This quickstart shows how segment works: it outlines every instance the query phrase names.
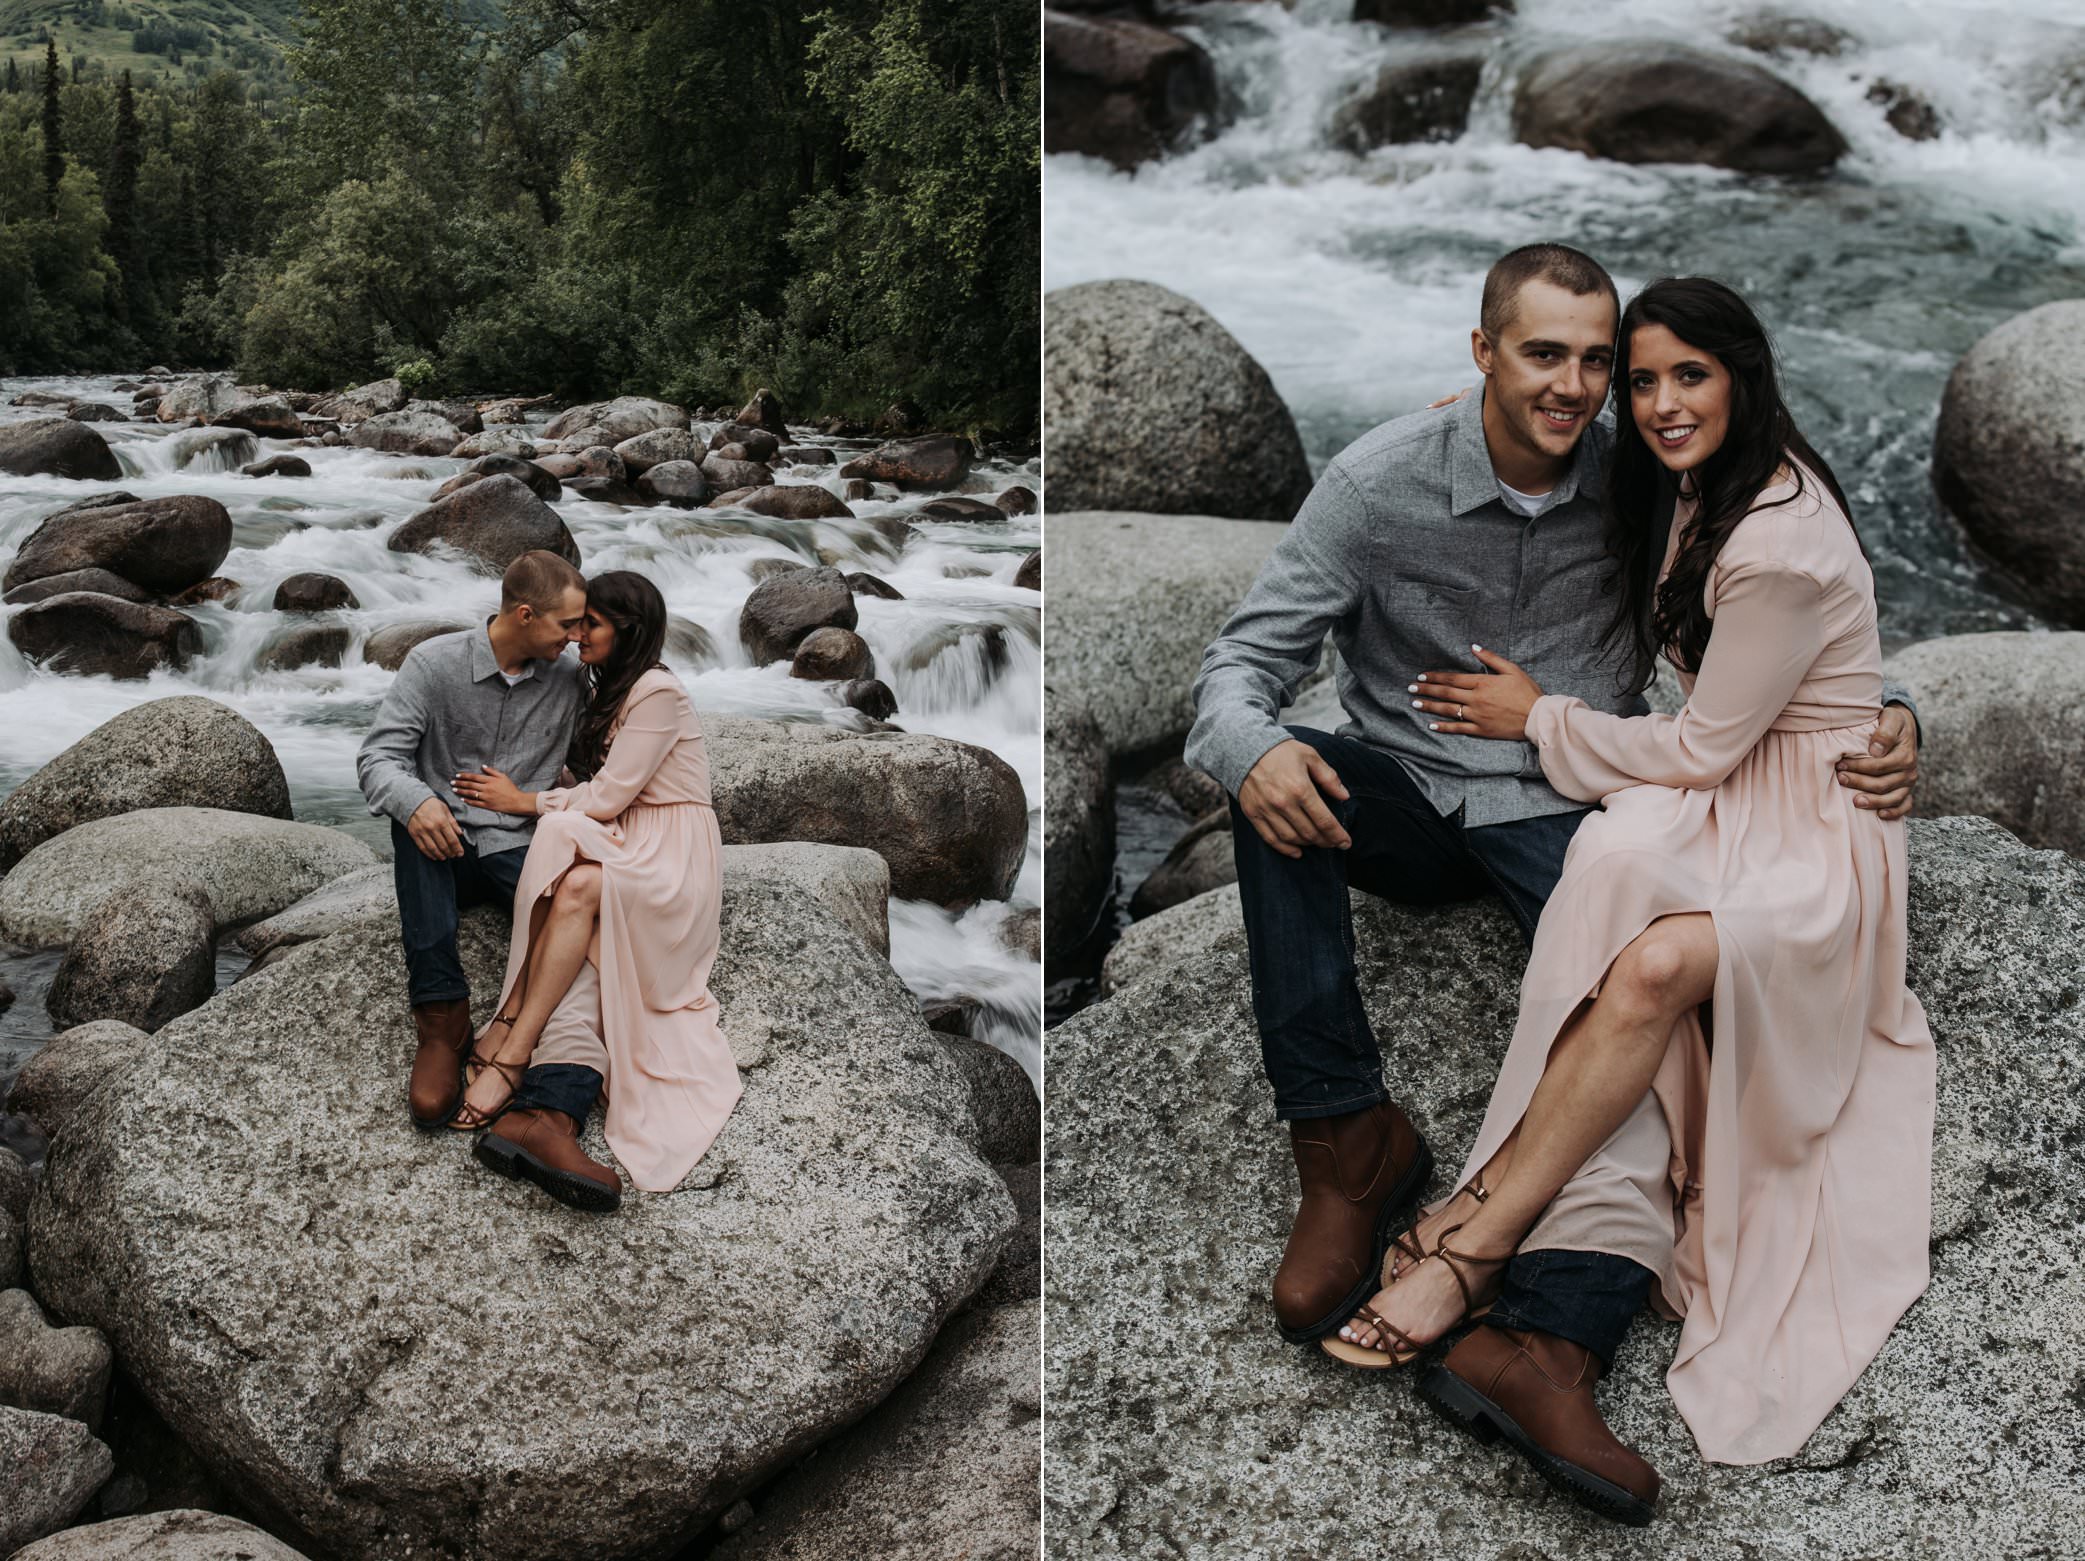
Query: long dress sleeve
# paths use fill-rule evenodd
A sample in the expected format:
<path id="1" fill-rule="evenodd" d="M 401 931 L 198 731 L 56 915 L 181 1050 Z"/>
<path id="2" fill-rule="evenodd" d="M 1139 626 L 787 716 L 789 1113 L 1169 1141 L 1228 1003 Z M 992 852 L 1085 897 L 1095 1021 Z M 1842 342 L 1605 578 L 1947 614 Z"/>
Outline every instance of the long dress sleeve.
<path id="1" fill-rule="evenodd" d="M 1691 695 L 1678 715 L 1655 714 L 1626 718 L 1595 711 L 1573 696 L 1545 695 L 1536 701 L 1527 720 L 1527 738 L 1537 747 L 1544 775 L 1560 794 L 1591 803 L 1614 791 L 1642 783 L 1702 791 L 1719 786 L 1780 715 L 1824 647 L 1826 617 L 1821 584 L 1809 574 L 1771 559 L 1736 563 L 1724 570 L 1717 584 L 1712 632 Z"/>
<path id="2" fill-rule="evenodd" d="M 571 809 L 603 822 L 619 817 L 649 782 L 681 737 L 682 727 L 679 711 L 682 694 L 677 686 L 662 686 L 633 695 L 621 724 L 612 739 L 599 772 L 587 782 L 537 793 L 538 814 Z"/>

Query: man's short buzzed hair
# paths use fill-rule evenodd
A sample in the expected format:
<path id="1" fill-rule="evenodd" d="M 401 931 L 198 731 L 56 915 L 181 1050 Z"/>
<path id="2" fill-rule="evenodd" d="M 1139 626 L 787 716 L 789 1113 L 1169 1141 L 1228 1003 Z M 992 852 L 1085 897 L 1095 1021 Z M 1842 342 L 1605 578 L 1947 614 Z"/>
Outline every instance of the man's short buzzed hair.
<path id="1" fill-rule="evenodd" d="M 1619 316 L 1620 305 L 1617 287 L 1606 269 L 1586 253 L 1562 244 L 1544 243 L 1521 247 L 1500 258 L 1488 272 L 1482 293 L 1480 328 L 1495 341 L 1517 320 L 1519 292 L 1529 281 L 1544 280 L 1579 297 L 1604 291 L 1613 302 Z"/>
<path id="2" fill-rule="evenodd" d="M 550 613 L 559 606 L 566 592 L 575 588 L 585 592 L 585 579 L 578 569 L 558 554 L 540 549 L 524 553 L 507 568 L 502 579 L 501 611 L 505 612 L 524 604 L 541 613 Z"/>

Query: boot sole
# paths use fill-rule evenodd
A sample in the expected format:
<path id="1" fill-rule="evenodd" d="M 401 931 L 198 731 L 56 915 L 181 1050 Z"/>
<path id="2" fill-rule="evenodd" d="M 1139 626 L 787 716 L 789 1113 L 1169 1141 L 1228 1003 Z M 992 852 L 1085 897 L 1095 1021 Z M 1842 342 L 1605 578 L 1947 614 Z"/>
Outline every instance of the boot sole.
<path id="1" fill-rule="evenodd" d="M 620 1206 L 621 1191 L 610 1191 L 589 1180 L 551 1167 L 507 1140 L 487 1132 L 481 1134 L 473 1147 L 474 1157 L 487 1168 L 507 1178 L 532 1182 L 559 1202 L 583 1211 L 600 1213 L 613 1212 Z"/>
<path id="2" fill-rule="evenodd" d="M 1414 1161 L 1378 1212 L 1372 1239 L 1371 1255 L 1364 1277 L 1341 1302 L 1317 1322 L 1299 1328 L 1277 1323 L 1282 1337 L 1290 1343 L 1305 1344 L 1316 1342 L 1337 1331 L 1379 1287 L 1381 1265 L 1389 1247 L 1395 1226 L 1422 1193 L 1433 1171 L 1433 1156 L 1422 1136 Z"/>
<path id="3" fill-rule="evenodd" d="M 1451 1420 L 1487 1444 L 1502 1438 L 1529 1461 L 1553 1488 L 1603 1517 L 1631 1526 L 1647 1526 L 1655 1515 L 1655 1508 L 1632 1493 L 1540 1447 L 1498 1405 L 1448 1369 L 1438 1365 L 1429 1369 L 1418 1383 L 1420 1394 Z"/>

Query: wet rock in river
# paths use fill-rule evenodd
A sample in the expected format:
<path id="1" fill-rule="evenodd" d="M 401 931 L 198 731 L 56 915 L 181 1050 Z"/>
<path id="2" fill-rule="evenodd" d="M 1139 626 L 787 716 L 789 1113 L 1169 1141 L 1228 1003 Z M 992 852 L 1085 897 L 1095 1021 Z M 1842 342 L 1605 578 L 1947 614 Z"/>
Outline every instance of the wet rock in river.
<path id="1" fill-rule="evenodd" d="M 898 707 L 894 692 L 882 680 L 871 677 L 848 681 L 837 691 L 841 704 L 860 711 L 876 721 L 887 721 L 897 714 Z"/>
<path id="2" fill-rule="evenodd" d="M 990 524 L 1005 524 L 1007 512 L 994 503 L 964 496 L 949 495 L 935 498 L 922 505 L 917 513 L 923 519 L 948 522 Z"/>
<path id="3" fill-rule="evenodd" d="M 260 437 L 292 439 L 301 437 L 304 430 L 297 414 L 285 399 L 274 396 L 241 396 L 209 416 L 207 420 L 211 425 L 242 430 Z"/>
<path id="4" fill-rule="evenodd" d="M 1295 422 L 1262 366 L 1214 318 L 1191 300 L 1149 282 L 1103 281 L 1059 289 L 1047 295 L 1044 412 L 1051 434 L 1051 510 L 1119 509 L 1286 521 L 1296 513 L 1313 482 Z"/>
<path id="5" fill-rule="evenodd" d="M 1513 106 L 1514 134 L 1533 147 L 1559 147 L 1626 163 L 1696 163 L 1751 173 L 1788 175 L 1822 173 L 1848 150 L 1843 138 L 1811 100 L 1763 68 L 1683 45 L 1646 41 L 1584 45 L 1545 56 L 1521 77 Z"/>
<path id="6" fill-rule="evenodd" d="M 310 410 L 319 416 L 336 420 L 344 424 L 357 424 L 376 416 L 400 412 L 407 404 L 409 397 L 401 381 L 394 377 L 365 384 L 315 402 Z"/>
<path id="7" fill-rule="evenodd" d="M 569 479 L 563 484 L 569 496 L 596 502 L 613 504 L 628 507 L 644 507 L 653 502 L 641 489 L 622 479 L 602 476 L 583 475 Z"/>
<path id="8" fill-rule="evenodd" d="M 179 609 L 211 603 L 233 601 L 243 588 L 240 582 L 227 577 L 212 576 L 168 598 L 166 604 Z"/>
<path id="9" fill-rule="evenodd" d="M 710 485 L 699 463 L 677 459 L 650 466 L 638 478 L 635 485 L 639 493 L 652 503 L 662 503 L 679 508 L 696 508 L 710 496 Z"/>
<path id="10" fill-rule="evenodd" d="M 106 569 L 92 567 L 40 578 L 14 587 L 6 592 L 4 600 L 8 605 L 24 605 L 69 592 L 90 592 L 116 596 L 125 600 L 143 602 L 150 599 L 150 593 Z"/>
<path id="11" fill-rule="evenodd" d="M 442 499 L 411 517 L 387 541 L 389 551 L 426 552 L 441 544 L 472 556 L 486 572 L 499 574 L 524 552 L 543 548 L 578 564 L 578 547 L 556 512 L 516 477 L 495 473 Z"/>
<path id="12" fill-rule="evenodd" d="M 763 387 L 757 391 L 739 411 L 734 420 L 742 426 L 763 430 L 779 439 L 787 437 L 787 428 L 782 404 L 772 391 Z"/>
<path id="13" fill-rule="evenodd" d="M 766 464 L 756 461 L 727 459 L 712 451 L 700 462 L 700 470 L 714 491 L 721 493 L 768 486 L 772 483 L 772 471 Z"/>
<path id="14" fill-rule="evenodd" d="M 257 477 L 279 476 L 288 477 L 308 477 L 312 475 L 312 469 L 308 461 L 296 456 L 278 454 L 240 468 L 242 475 Z"/>
<path id="15" fill-rule="evenodd" d="M 304 1555 L 261 1530 L 239 1520 L 210 1511 L 182 1508 L 124 1517 L 65 1530 L 17 1552 L 11 1561 L 307 1561 Z"/>
<path id="16" fill-rule="evenodd" d="M 149 1033 L 207 1001 L 215 993 L 215 922 L 209 900 L 200 888 L 175 880 L 121 886 L 95 904 L 63 956 L 46 999 L 47 1011 L 60 1028 L 113 1019 Z"/>
<path id="17" fill-rule="evenodd" d="M 810 483 L 759 486 L 733 498 L 733 506 L 771 517 L 802 520 L 852 518 L 854 513 L 850 507 L 824 487 Z"/>
<path id="18" fill-rule="evenodd" d="M 0 871 L 7 871 L 40 844 L 82 824 L 143 809 L 186 806 L 207 807 L 287 820 L 292 814 L 288 787 L 281 764 L 266 737 L 246 717 L 213 699 L 185 694 L 140 704 L 106 721 L 52 759 L 0 803 Z"/>
<path id="19" fill-rule="evenodd" d="M 183 431 L 172 438 L 170 449 L 175 468 L 230 472 L 256 462 L 259 454 L 258 444 L 252 435 L 243 430 L 211 427 L 200 427 Z"/>
<path id="20" fill-rule="evenodd" d="M 393 671 L 397 670 L 411 650 L 424 641 L 442 634 L 462 631 L 471 626 L 460 622 L 422 620 L 392 625 L 371 632 L 363 644 L 362 655 L 364 662 Z"/>
<path id="21" fill-rule="evenodd" d="M 123 422 L 128 420 L 123 412 L 104 403 L 83 401 L 76 401 L 69 405 L 64 414 L 68 419 L 78 422 Z"/>
<path id="22" fill-rule="evenodd" d="M 513 456 L 525 461 L 532 459 L 538 451 L 524 427 L 510 425 L 490 427 L 468 436 L 449 452 L 452 458 L 472 460 L 494 454 Z"/>
<path id="23" fill-rule="evenodd" d="M 1213 61 L 1198 44 L 1150 23 L 1125 17 L 1074 15 L 1044 10 L 1044 145 L 1046 152 L 1075 152 L 1103 158 L 1120 168 L 1132 168 L 1182 146 L 1218 107 L 1219 98 Z"/>
<path id="24" fill-rule="evenodd" d="M 1038 504 L 1037 494 L 1026 486 L 1017 485 L 1002 492 L 993 501 L 1007 516 L 1034 514 Z"/>
<path id="25" fill-rule="evenodd" d="M 0 472 L 21 476 L 51 476 L 81 480 L 112 481 L 122 477 L 122 468 L 105 440 L 90 427 L 63 417 L 36 419 L 0 427 Z"/>
<path id="26" fill-rule="evenodd" d="M 768 462 L 775 460 L 780 448 L 780 440 L 773 434 L 757 427 L 736 423 L 727 423 L 716 429 L 708 442 L 708 448 L 720 454 L 737 445 L 741 453 L 734 455 L 724 455 L 726 459 Z"/>
<path id="27" fill-rule="evenodd" d="M 1013 582 L 1017 587 L 1038 591 L 1042 590 L 1042 560 L 1041 549 L 1028 554 L 1017 569 Z"/>
<path id="28" fill-rule="evenodd" d="M 865 595 L 888 600 L 904 600 L 902 593 L 875 575 L 864 572 L 851 572 L 844 575 L 849 587 L 858 595 Z"/>
<path id="29" fill-rule="evenodd" d="M 446 457 L 465 437 L 456 426 L 438 413 L 407 409 L 373 416 L 354 425 L 346 434 L 346 441 L 355 447 L 397 454 Z"/>
<path id="30" fill-rule="evenodd" d="M 73 592 L 49 598 L 21 610 L 8 623 L 9 639 L 26 658 L 52 670 L 86 676 L 102 675 L 120 679 L 142 679 L 162 668 L 180 669 L 202 648 L 194 621 L 178 611 L 91 592 Z"/>
<path id="31" fill-rule="evenodd" d="M 839 476 L 893 483 L 903 488 L 948 488 L 962 481 L 968 474 L 976 454 L 970 440 L 961 436 L 937 436 L 886 443 L 841 467 Z"/>
<path id="32" fill-rule="evenodd" d="M 1937 112 L 1928 100 L 1908 87 L 1889 81 L 1873 82 L 1865 95 L 1868 102 L 1884 107 L 1886 123 L 1907 140 L 1922 141 L 1937 139 L 1942 132 L 1942 123 Z"/>
<path id="33" fill-rule="evenodd" d="M 277 611 L 298 612 L 317 612 L 359 607 L 360 603 L 347 583 L 335 576 L 319 572 L 302 572 L 288 577 L 278 584 L 272 602 Z"/>
<path id="34" fill-rule="evenodd" d="M 835 681 L 873 678 L 876 670 L 874 658 L 869 646 L 858 634 L 843 628 L 824 627 L 812 630 L 797 646 L 792 662 L 790 676 L 815 681 Z"/>
<path id="35" fill-rule="evenodd" d="M 308 666 L 340 667 L 353 637 L 348 627 L 339 625 L 311 624 L 292 627 L 273 638 L 256 660 L 256 672 L 285 672 Z"/>
<path id="36" fill-rule="evenodd" d="M 759 582 L 740 611 L 739 638 L 755 666 L 790 658 L 804 638 L 818 628 L 833 627 L 850 630 L 857 627 L 858 615 L 847 580 L 836 567 L 794 569 Z"/>
<path id="37" fill-rule="evenodd" d="M 521 481 L 545 502 L 554 502 L 561 497 L 562 487 L 558 477 L 536 461 L 508 453 L 497 452 L 477 457 L 469 468 L 449 479 L 436 489 L 432 497 L 438 500 L 489 476 L 506 475 Z"/>
<path id="38" fill-rule="evenodd" d="M 186 422 L 205 422 L 244 397 L 229 375 L 203 376 L 172 387 L 161 394 L 156 415 L 162 423 Z"/>
<path id="39" fill-rule="evenodd" d="M 2065 300 L 2040 306 L 2008 320 L 1977 341 L 1954 367 L 1942 400 L 1933 453 L 1933 481 L 1942 503 L 1980 554 L 1996 564 L 2017 596 L 2071 628 L 2085 628 L 2085 533 L 2079 527 L 2079 495 L 2085 492 L 2085 370 L 2077 361 L 2075 346 L 2085 328 L 2085 300 Z"/>
<path id="40" fill-rule="evenodd" d="M 232 527 L 228 510 L 212 498 L 183 495 L 87 509 L 72 508 L 46 518 L 24 542 L 9 566 L 4 580 L 7 588 L 55 575 L 91 568 L 106 569 L 153 593 L 171 594 L 209 576 L 231 551 Z"/>
<path id="41" fill-rule="evenodd" d="M 677 405 L 642 397 L 623 397 L 607 402 L 593 403 L 575 407 L 552 419 L 542 430 L 545 439 L 565 439 L 590 430 L 601 440 L 612 445 L 658 428 L 687 428 L 690 421 L 686 409 Z"/>
<path id="42" fill-rule="evenodd" d="M 706 452 L 705 442 L 691 430 L 680 428 L 654 429 L 618 444 L 612 448 L 628 474 L 637 475 L 666 462 L 699 463 Z"/>
<path id="43" fill-rule="evenodd" d="M 1387 144 L 1452 141 L 1464 132 L 1485 61 L 1481 53 L 1399 59 L 1381 68 L 1371 85 L 1335 111 L 1330 131 L 1333 143 L 1359 154 Z"/>

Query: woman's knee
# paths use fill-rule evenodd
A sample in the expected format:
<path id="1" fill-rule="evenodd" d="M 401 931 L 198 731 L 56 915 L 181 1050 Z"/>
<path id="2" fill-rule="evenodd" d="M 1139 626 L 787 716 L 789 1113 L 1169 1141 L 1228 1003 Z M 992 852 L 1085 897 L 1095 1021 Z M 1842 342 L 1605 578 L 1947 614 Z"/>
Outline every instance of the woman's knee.
<path id="1" fill-rule="evenodd" d="M 601 892 L 601 871 L 597 864 L 581 862 L 569 869 L 560 883 L 555 895 L 555 904 L 568 912 L 590 914 L 598 908 Z"/>
<path id="2" fill-rule="evenodd" d="M 1633 1008 L 1656 1014 L 1675 1014 L 1711 996 L 1714 971 L 1712 948 L 1696 930 L 1667 919 L 1656 922 L 1626 948 L 1616 961 L 1610 983 L 1619 998 Z"/>

